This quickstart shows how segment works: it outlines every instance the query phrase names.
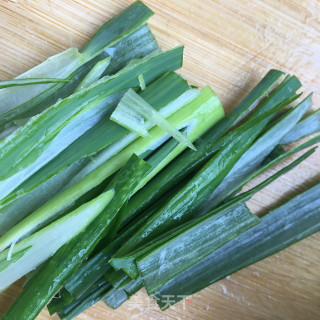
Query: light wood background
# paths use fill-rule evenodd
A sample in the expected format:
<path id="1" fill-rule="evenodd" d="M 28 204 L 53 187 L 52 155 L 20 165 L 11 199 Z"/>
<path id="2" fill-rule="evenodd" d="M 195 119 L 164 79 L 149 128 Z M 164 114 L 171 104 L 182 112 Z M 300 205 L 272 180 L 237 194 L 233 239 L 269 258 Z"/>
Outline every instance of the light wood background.
<path id="1" fill-rule="evenodd" d="M 211 85 L 221 99 L 226 110 L 231 110 L 270 68 L 278 68 L 298 76 L 303 83 L 306 92 L 314 91 L 314 109 L 320 106 L 320 0 L 247 0 L 145 0 L 156 13 L 149 23 L 161 46 L 165 49 L 181 44 L 185 45 L 184 67 L 180 72 L 193 84 L 201 87 L 207 84 Z M 100 302 L 76 319 L 115 319 L 164 320 L 178 319 L 294 319 L 320 319 L 320 234 L 317 234 L 275 255 L 232 275 L 193 296 L 190 304 L 180 303 L 166 312 L 159 311 L 154 303 L 149 304 L 145 291 L 141 290 L 135 298 L 114 311 Z M 131 1 L 113 0 L 0 0 L 0 79 L 9 79 L 23 72 L 49 57 L 71 46 L 82 47 L 101 24 L 127 6 Z M 249 205 L 255 213 L 262 214 L 309 186 L 320 181 L 319 151 L 301 165 L 255 196 Z M 0 315 L 6 309 L 20 290 L 21 280 L 0 296 Z M 44 310 L 37 319 L 58 319 Z M 281 167 L 270 169 L 268 175 Z M 260 182 L 261 177 L 249 185 Z"/>

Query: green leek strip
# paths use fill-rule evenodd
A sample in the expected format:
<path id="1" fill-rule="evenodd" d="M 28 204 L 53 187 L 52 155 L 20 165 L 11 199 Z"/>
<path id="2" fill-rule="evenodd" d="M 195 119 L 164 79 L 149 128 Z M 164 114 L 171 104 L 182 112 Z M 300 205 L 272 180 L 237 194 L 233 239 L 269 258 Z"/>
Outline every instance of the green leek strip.
<path id="1" fill-rule="evenodd" d="M 115 236 L 113 241 L 98 252 L 89 260 L 80 267 L 67 281 L 64 286 L 71 294 L 77 298 L 83 294 L 102 276 L 108 271 L 113 270 L 108 261 L 120 247 L 124 241 L 130 238 L 130 236 L 152 216 L 154 212 L 149 210 L 148 214 L 143 215 L 142 217 L 138 217 L 124 228 L 120 230 L 119 234 Z M 165 202 L 175 194 L 177 190 L 171 190 L 170 192 L 154 204 L 154 211 L 160 204 Z"/>
<path id="2" fill-rule="evenodd" d="M 149 168 L 148 164 L 136 156 L 132 156 L 128 162 L 119 172 L 108 186 L 107 190 L 114 190 L 114 196 L 110 203 L 96 219 L 91 223 L 87 229 L 58 250 L 45 264 L 28 284 L 27 284 L 22 293 L 3 317 L 2 320 L 9 319 L 22 319 L 29 320 L 34 319 L 65 281 L 91 252 L 100 239 L 108 233 L 117 219 L 117 215 L 120 209 L 131 195 L 137 182 L 146 172 Z"/>
<path id="3" fill-rule="evenodd" d="M 110 308 L 116 309 L 132 296 L 134 294 L 140 290 L 143 286 L 142 280 L 143 279 L 139 278 L 137 280 L 133 280 L 128 284 L 126 285 L 124 289 L 118 290 L 114 288 L 110 288 L 105 295 L 101 297 L 101 300 L 107 304 Z"/>
<path id="4" fill-rule="evenodd" d="M 31 212 L 35 211 L 42 205 L 58 194 L 61 190 L 68 182 L 82 167 L 81 162 L 75 162 L 67 168 L 61 172 L 55 175 L 47 181 L 36 188 L 25 194 L 23 192 L 11 201 L 2 206 L 0 210 L 0 235 L 3 235 L 20 221 Z M 28 206 L 25 204 L 28 203 Z M 20 188 L 17 190 L 21 190 Z"/>
<path id="5" fill-rule="evenodd" d="M 195 144 L 197 151 L 187 150 L 170 164 L 166 169 L 162 171 L 153 179 L 148 183 L 148 187 L 137 193 L 129 202 L 127 206 L 127 215 L 132 216 L 144 210 L 156 199 L 167 192 L 173 186 L 183 179 L 187 175 L 201 165 L 223 145 L 227 144 L 239 135 L 238 131 L 234 130 L 224 138 L 219 138 L 232 126 L 237 123 L 239 117 L 242 117 L 250 110 L 266 95 L 283 73 L 272 69 L 259 83 L 253 91 L 226 117 L 221 120 L 198 141 Z M 290 97 L 301 85 L 294 76 L 288 80 L 284 81 L 274 92 L 268 96 L 263 104 L 264 111 L 269 110 L 287 100 L 290 101 Z M 253 114 L 254 117 L 259 117 L 259 115 Z"/>
<path id="6" fill-rule="evenodd" d="M 116 270 L 111 270 L 106 273 L 105 272 L 105 277 L 108 282 L 116 289 L 121 289 L 131 282 L 132 280 L 126 273 L 121 270 L 115 271 Z"/>
<path id="7" fill-rule="evenodd" d="M 101 298 L 107 291 L 108 290 L 110 285 L 109 284 L 105 284 L 99 288 L 86 298 L 80 302 L 79 303 L 79 304 L 75 306 L 76 307 L 69 312 L 70 313 L 64 314 L 59 314 L 61 320 L 69 320 L 73 319 L 82 312 L 87 309 L 91 306 L 98 302 Z"/>
<path id="8" fill-rule="evenodd" d="M 151 137 L 145 124 L 145 119 L 142 114 L 136 112 L 130 105 L 130 101 L 127 94 L 131 92 L 129 90 L 123 97 L 114 111 L 111 115 L 110 120 L 111 120 L 129 130 L 142 137 Z"/>
<path id="9" fill-rule="evenodd" d="M 14 80 L 20 81 L 20 79 L 37 78 L 54 78 L 65 79 L 71 75 L 76 69 L 86 62 L 84 56 L 78 52 L 78 49 L 74 48 L 70 48 L 70 49 L 51 57 L 42 63 L 15 78 Z M 5 88 L 0 90 L 1 111 L 0 112 L 1 115 L 15 108 L 33 98 L 54 85 L 53 83 L 41 84 L 37 84 L 30 86 L 22 86 Z"/>
<path id="10" fill-rule="evenodd" d="M 44 207 L 39 208 L 40 213 L 36 211 L 7 233 L 8 237 L 2 237 L 0 241 L 0 247 L 4 248 L 23 236 L 36 228 L 42 221 L 50 219 L 62 209 L 66 209 L 68 204 L 72 203 L 80 196 L 92 188 L 96 186 L 122 166 L 130 157 L 135 152 L 139 152 L 139 149 L 134 148 L 135 143 L 124 151 L 124 155 L 119 158 L 115 161 L 111 159 L 113 164 L 106 163 L 93 172 L 84 179 L 49 202 Z M 149 83 L 165 72 L 174 70 L 181 67 L 183 47 L 178 48 L 150 57 L 143 58 L 133 64 L 124 71 L 121 71 L 115 75 L 101 80 L 92 88 L 82 91 L 72 96 L 81 99 L 84 95 L 85 101 L 95 99 L 101 95 L 106 96 L 129 87 L 133 87 L 137 85 L 137 76 L 143 71 L 145 75 L 145 80 Z M 140 148 L 140 154 L 150 145 L 159 139 L 165 134 L 161 131 L 155 130 L 153 137 L 142 142 L 138 141 L 137 143 Z M 172 118 L 174 125 L 181 123 L 186 126 L 191 120 L 197 119 L 196 116 L 189 115 L 183 116 L 180 109 Z M 209 117 L 204 121 L 205 125 L 201 122 L 200 134 L 210 126 L 214 123 L 216 112 L 213 117 Z M 64 100 L 63 106 L 74 105 L 75 99 L 69 98 Z M 200 126 L 200 120 L 195 127 Z M 29 135 L 28 143 L 32 140 Z M 21 175 L 22 170 L 17 174 Z M 47 210 L 48 206 L 50 211 Z"/>
<path id="11" fill-rule="evenodd" d="M 85 310 L 100 300 L 103 295 L 107 293 L 110 289 L 110 284 L 106 283 L 100 284 L 98 282 L 98 284 L 92 288 L 91 292 L 84 297 L 81 297 L 73 302 L 62 311 L 58 311 L 58 314 L 61 320 L 63 319 L 67 320 L 67 319 L 71 320 L 83 311 Z"/>
<path id="12" fill-rule="evenodd" d="M 58 311 L 58 314 L 61 320 L 70 320 L 72 319 L 91 306 L 100 300 L 106 293 L 110 291 L 110 284 L 107 283 L 100 286 L 93 287 L 91 293 L 84 297 L 81 297 L 73 302 L 70 306 L 66 307 L 63 311 Z"/>
<path id="13" fill-rule="evenodd" d="M 104 59 L 109 55 L 105 51 L 81 66 L 69 76 L 70 82 L 57 84 L 44 91 L 32 99 L 5 113 L 0 116 L 0 126 L 1 126 L 19 117 L 29 117 L 41 112 L 58 101 L 58 99 L 63 99 L 71 95 L 86 75 L 100 60 Z M 130 34 L 118 39 L 114 42 L 110 44 L 116 55 L 116 58 L 112 60 L 105 73 L 107 76 L 113 74 L 126 65 L 130 60 L 138 57 L 145 56 L 151 52 L 158 49 L 158 46 L 150 30 L 147 25 L 142 25 L 141 27 Z M 105 50 L 108 51 L 108 45 Z"/>
<path id="14" fill-rule="evenodd" d="M 121 306 L 123 303 L 129 299 L 129 297 L 128 293 L 124 290 L 123 289 L 119 290 L 115 288 L 110 288 L 106 293 L 101 299 L 101 300 L 114 310 Z"/>
<path id="15" fill-rule="evenodd" d="M 69 79 L 46 78 L 28 78 L 26 79 L 14 79 L 10 80 L 0 81 L 0 89 L 8 87 L 24 86 L 37 84 L 56 83 L 65 82 L 69 82 Z"/>
<path id="16" fill-rule="evenodd" d="M 104 50 L 105 44 L 111 42 L 125 34 L 129 34 L 140 26 L 148 20 L 154 13 L 145 5 L 140 1 L 135 1 L 134 3 L 124 10 L 119 14 L 104 24 L 95 34 L 89 42 L 84 48 L 81 52 L 83 55 L 88 56 L 96 55 L 98 51 Z"/>
<path id="17" fill-rule="evenodd" d="M 110 64 L 111 60 L 110 56 L 98 62 L 88 73 L 75 90 L 75 92 L 77 92 L 89 87 L 99 80 L 102 75 L 106 69 Z"/>
<path id="18" fill-rule="evenodd" d="M 242 133 L 235 137 L 214 156 L 180 191 L 176 196 L 171 199 L 168 203 L 161 207 L 153 217 L 149 220 L 147 224 L 139 229 L 134 236 L 126 242 L 116 254 L 110 262 L 113 267 L 117 270 L 121 268 L 124 269 L 133 262 L 127 261 L 124 257 L 137 248 L 169 229 L 174 227 L 179 223 L 190 219 L 193 214 L 219 185 L 224 178 L 235 164 L 245 152 L 259 134 L 264 128 L 266 124 L 266 119 L 265 119 L 252 126 Z"/>
<path id="19" fill-rule="evenodd" d="M 172 68 L 175 69 L 181 65 L 182 47 L 157 55 L 141 59 L 134 64 L 129 68 L 125 68 L 115 75 L 101 79 L 96 85 L 73 95 L 59 102 L 31 120 L 22 128 L 1 143 L 0 146 L 2 148 L 3 156 L 0 160 L 0 165 L 7 169 L 1 170 L 0 179 L 3 180 L 0 184 L 0 189 L 2 196 L 6 195 L 32 174 L 42 167 L 46 163 L 65 148 L 81 131 L 76 125 L 75 120 L 70 122 L 72 118 L 80 120 L 84 112 L 98 106 L 105 99 L 111 95 L 133 86 L 138 82 L 137 78 L 139 71 L 147 69 L 145 76 L 149 76 L 148 83 L 155 79 L 158 76 Z M 50 156 L 43 152 L 46 148 L 48 144 L 51 149 Z M 165 61 L 169 63 L 161 68 L 160 65 Z M 71 129 L 70 135 L 66 140 L 66 135 Z M 159 68 L 157 69 L 153 68 L 156 64 Z M 57 137 L 64 136 L 62 140 Z M 64 127 L 67 132 L 62 132 Z M 10 161 L 10 166 L 5 164 Z M 173 59 L 172 63 L 168 62 Z M 24 151 L 28 148 L 28 152 Z"/>
<path id="20" fill-rule="evenodd" d="M 83 294 L 101 277 L 108 271 L 112 271 L 112 267 L 108 263 L 108 261 L 121 245 L 124 240 L 128 239 L 133 232 L 147 220 L 150 215 L 146 215 L 146 216 L 132 224 L 132 226 L 117 236 L 115 238 L 111 243 L 85 263 L 68 279 L 64 285 L 64 288 L 77 298 Z"/>
<path id="21" fill-rule="evenodd" d="M 19 223 L 0 239 L 0 247 L 4 248 L 8 246 L 17 239 L 21 239 L 24 235 L 29 234 L 40 225 L 57 215 L 72 205 L 74 201 L 93 188 L 101 183 L 120 168 L 133 153 L 141 154 L 158 141 L 162 141 L 165 134 L 159 127 L 155 127 L 150 131 L 151 137 L 147 139 L 142 138 L 138 139 L 102 165 L 88 175 L 78 183 L 69 188 L 50 201 Z M 170 122 L 177 127 L 189 127 L 188 137 L 193 141 L 201 135 L 213 125 L 221 116 L 221 107 L 215 104 L 208 104 L 211 100 L 216 101 L 216 96 L 209 87 L 203 90 L 203 96 L 207 96 L 207 100 L 200 105 L 191 103 L 179 110 L 169 118 Z M 157 171 L 155 169 L 148 174 L 151 180 L 152 175 Z M 204 110 L 197 114 L 196 110 Z M 164 163 L 156 168 L 158 170 Z M 182 146 L 182 150 L 186 147 Z"/>
<path id="22" fill-rule="evenodd" d="M 109 283 L 102 277 L 98 279 L 97 280 L 87 292 L 78 299 L 74 299 L 70 302 L 67 302 L 62 295 L 62 292 L 64 292 L 64 289 L 62 289 L 55 295 L 47 306 L 50 315 L 52 315 L 57 312 L 61 313 L 63 312 L 66 314 L 79 304 L 79 302 L 85 299 L 93 293 L 102 286 L 103 286 Z M 110 283 L 108 287 L 111 287 Z"/>
<path id="23" fill-rule="evenodd" d="M 233 190 L 229 192 L 229 196 L 234 194 L 238 192 L 243 186 L 263 172 L 267 170 L 274 165 L 278 163 L 292 155 L 306 148 L 310 147 L 315 144 L 320 142 L 320 135 L 310 139 L 304 143 L 286 152 L 280 152 L 277 156 L 277 154 L 272 155 L 275 157 L 269 159 L 269 160 L 270 161 L 265 161 L 263 162 L 261 167 L 253 173 L 246 179 L 241 182 L 241 184 L 236 186 Z M 310 150 L 310 152 L 314 150 L 315 150 L 316 147 Z M 227 201 L 225 200 L 229 197 L 226 197 L 224 201 Z"/>
<path id="24" fill-rule="evenodd" d="M 2 155 L 0 162 L 1 166 L 8 166 L 0 174 L 0 187 L 2 199 L 13 191 L 20 185 L 62 151 L 81 135 L 100 121 L 103 116 L 112 106 L 112 97 L 98 98 L 84 104 L 79 102 L 77 106 L 73 103 L 73 108 L 68 104 L 69 98 L 66 99 L 49 108 L 42 113 L 30 119 L 26 125 L 15 132 L 10 136 L 0 143 L 0 148 Z M 68 105 L 73 109 L 67 109 L 63 107 Z M 79 99 L 74 99 L 74 103 L 78 103 Z M 9 163 L 12 164 L 8 167 Z"/>
<path id="25" fill-rule="evenodd" d="M 302 138 L 317 132 L 320 131 L 320 109 L 318 109 L 306 117 L 299 121 L 293 129 L 284 136 L 280 142 L 282 144 L 288 144 L 296 141 Z"/>
<path id="26" fill-rule="evenodd" d="M 278 121 L 270 128 L 250 147 L 224 179 L 220 186 L 215 190 L 207 201 L 201 207 L 197 213 L 200 214 L 207 212 L 218 205 L 222 200 L 232 193 L 235 188 L 236 188 L 257 169 L 264 159 L 274 148 L 280 141 L 284 135 L 288 133 L 297 123 L 310 107 L 312 103 L 311 100 L 311 95 L 310 95 Z"/>
<path id="27" fill-rule="evenodd" d="M 231 274 L 241 269 L 280 251 L 320 230 L 320 183 L 312 188 L 291 199 L 286 203 L 270 212 L 261 219 L 261 223 L 224 245 L 216 251 L 190 268 L 181 273 L 171 280 L 156 292 L 155 296 L 159 305 L 163 310 L 169 307 L 161 298 L 169 294 L 174 304 L 181 299 L 180 295 L 190 295 Z"/>
<path id="28" fill-rule="evenodd" d="M 109 144 L 127 134 L 129 132 L 113 122 L 103 118 L 99 123 L 89 130 L 45 166 L 37 172 L 3 200 L 2 201 L 2 207 L 0 210 L 0 233 L 4 233 L 22 218 L 37 208 L 37 203 L 41 204 L 44 202 L 43 198 L 54 195 L 54 180 L 57 180 L 58 185 L 56 190 L 60 190 L 66 183 L 66 181 L 70 181 L 70 176 L 74 176 L 76 171 L 80 169 L 87 164 L 90 159 L 82 159 L 76 164 L 73 163 L 82 158 L 90 155 L 105 147 Z M 189 89 L 187 82 L 175 73 L 171 72 L 164 75 L 147 87 L 144 92 L 144 96 L 147 101 L 155 105 L 161 110 L 162 108 L 166 109 L 167 102 L 174 100 Z M 24 206 L 25 200 L 29 202 L 29 206 Z M 114 96 L 115 102 L 117 101 L 117 96 Z M 33 195 L 28 197 L 29 192 Z M 71 165 L 72 168 L 66 168 Z"/>
<path id="29" fill-rule="evenodd" d="M 230 207 L 218 213 L 213 212 L 193 221 L 188 225 L 180 230 L 177 235 L 158 247 L 147 253 L 137 259 L 137 264 L 144 286 L 149 294 L 153 294 L 158 289 L 175 276 L 216 250 L 224 244 L 259 223 L 260 219 L 252 214 L 248 208 L 244 204 Z"/>
<path id="30" fill-rule="evenodd" d="M 103 25 L 89 42 L 80 54 L 76 48 L 71 48 L 61 53 L 51 57 L 42 63 L 17 77 L 16 79 L 27 78 L 67 78 L 79 67 L 96 56 L 107 48 L 110 53 L 115 51 L 117 53 L 113 48 L 114 44 L 134 31 L 144 24 L 149 18 L 154 13 L 141 2 L 136 2 L 121 13 Z M 2 104 L 0 114 L 6 113 L 31 99 L 52 86 L 52 84 L 45 85 L 37 85 L 30 87 L 13 87 L 0 90 L 0 100 Z"/>
<path id="31" fill-rule="evenodd" d="M 130 133 L 118 141 L 113 144 L 109 147 L 103 150 L 91 159 L 91 162 L 72 179 L 68 185 L 68 187 L 78 182 L 105 162 L 118 153 L 124 148 L 137 139 L 139 136 L 133 133 Z M 161 98 L 168 103 L 164 107 L 160 108 L 154 104 L 152 105 L 160 112 L 163 117 L 167 118 L 187 104 L 192 102 L 200 94 L 197 89 L 190 89 L 173 101 Z M 145 100 L 150 101 L 151 99 L 148 89 L 141 92 L 141 95 Z M 167 90 L 164 86 L 163 88 L 157 88 L 158 92 L 156 95 L 157 97 L 162 96 L 162 92 L 165 92 Z M 150 124 L 150 128 L 148 127 L 149 130 L 154 125 Z M 150 89 L 155 85 L 151 84 Z M 171 94 L 166 97 L 171 97 L 172 93 Z M 216 103 L 220 105 L 220 101 Z"/>
<path id="32" fill-rule="evenodd" d="M 62 246 L 85 229 L 93 220 L 97 218 L 111 200 L 114 194 L 113 191 L 108 191 L 91 201 L 81 206 L 74 211 L 68 214 L 27 238 L 0 253 L 0 267 L 2 262 L 8 260 L 8 254 L 15 256 L 5 268 L 1 267 L 0 278 L 0 290 L 11 284 L 34 269 L 49 258 Z M 23 255 L 18 257 L 21 251 Z"/>
<path id="33" fill-rule="evenodd" d="M 90 293 L 78 299 L 72 304 L 66 307 L 62 310 L 58 312 L 61 319 L 71 319 L 82 312 L 89 308 L 93 304 L 100 300 L 104 301 L 107 305 L 114 309 L 118 308 L 119 306 L 142 288 L 142 283 L 141 278 L 137 279 L 138 280 L 133 280 L 122 289 L 118 290 L 114 288 L 107 288 L 106 292 L 105 289 L 101 290 L 101 285 L 98 287 L 97 285 L 93 286 Z"/>
<path id="34" fill-rule="evenodd" d="M 133 90 L 130 88 L 121 100 L 119 105 L 112 114 L 110 119 L 122 125 L 136 133 L 142 136 L 149 136 L 146 126 L 144 124 L 143 118 L 156 125 L 157 125 L 169 134 L 178 141 L 184 145 L 194 150 L 195 148 L 188 138 L 182 133 L 174 127 L 166 120 L 148 103 L 142 98 Z M 126 119 L 127 114 L 133 118 L 133 120 L 137 118 L 137 121 L 132 121 L 132 126 Z M 140 121 L 142 116 L 142 122 Z"/>

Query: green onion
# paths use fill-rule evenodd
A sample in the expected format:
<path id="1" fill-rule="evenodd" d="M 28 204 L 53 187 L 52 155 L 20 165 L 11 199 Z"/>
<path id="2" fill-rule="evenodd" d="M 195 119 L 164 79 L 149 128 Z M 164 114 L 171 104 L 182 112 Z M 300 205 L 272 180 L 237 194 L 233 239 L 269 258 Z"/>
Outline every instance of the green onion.
<path id="1" fill-rule="evenodd" d="M 280 142 L 282 144 L 288 144 L 296 141 L 302 138 L 317 132 L 320 131 L 320 110 L 315 110 L 314 112 L 309 115 L 298 122 L 295 127 L 284 136 Z"/>
<path id="2" fill-rule="evenodd" d="M 158 289 L 175 276 L 202 259 L 232 239 L 260 222 L 259 218 L 253 215 L 245 205 L 236 205 L 228 208 L 217 213 L 215 211 L 193 221 L 182 229 L 177 231 L 177 235 L 137 259 L 137 266 L 144 285 L 149 295 L 152 294 Z"/>
<path id="3" fill-rule="evenodd" d="M 199 171 L 195 175 L 168 203 L 163 205 L 146 224 L 137 231 L 121 248 L 110 261 L 111 265 L 117 270 L 121 268 L 125 270 L 132 262 L 131 260 L 127 261 L 124 257 L 137 248 L 169 229 L 175 227 L 179 223 L 186 221 L 191 218 L 194 213 L 218 186 L 231 169 L 244 153 L 263 129 L 266 124 L 266 120 L 262 120 L 237 136 L 212 157 L 212 159 Z"/>
<path id="4" fill-rule="evenodd" d="M 114 163 L 105 163 L 76 184 L 62 193 L 57 197 L 48 202 L 9 231 L 5 236 L 0 238 L 0 248 L 5 248 L 25 235 L 33 231 L 41 224 L 59 214 L 61 209 L 65 209 L 75 201 L 79 197 L 91 189 L 99 184 L 123 165 L 130 157 L 135 152 L 140 152 L 133 146 L 124 151 L 125 155 L 115 160 L 111 159 Z M 89 99 L 100 99 L 96 96 L 107 96 L 119 90 L 134 86 L 138 83 L 137 76 L 144 71 L 146 81 L 150 82 L 166 71 L 178 68 L 181 64 L 183 47 L 179 47 L 175 49 L 149 57 L 143 58 L 133 64 L 129 67 L 113 76 L 98 81 L 94 88 L 87 89 L 75 94 L 76 100 L 84 98 L 86 102 Z M 138 142 L 143 150 L 155 141 L 163 136 L 163 133 L 156 130 L 155 134 L 150 141 Z M 71 103 L 72 105 L 76 102 L 71 96 L 62 104 L 65 108 Z M 174 123 L 185 119 L 180 115 L 174 117 Z M 18 171 L 19 178 L 26 179 L 26 177 L 21 174 L 25 171 Z M 24 133 L 28 143 L 32 143 L 32 139 L 27 139 L 27 132 Z M 43 122 L 38 130 L 43 129 Z M 7 140 L 8 148 L 12 147 Z M 211 117 L 208 122 L 213 120 Z M 40 161 L 39 165 L 44 163 Z M 56 109 L 48 109 L 53 111 Z"/>
<path id="5" fill-rule="evenodd" d="M 110 56 L 98 62 L 89 72 L 81 82 L 77 88 L 76 87 L 75 92 L 80 91 L 91 86 L 92 85 L 97 81 L 98 81 L 106 69 L 110 64 L 111 60 Z"/>
<path id="6" fill-rule="evenodd" d="M 187 137 L 173 126 L 167 121 L 149 104 L 142 98 L 131 89 L 130 88 L 121 100 L 120 103 L 111 116 L 111 120 L 115 121 L 121 125 L 123 125 L 130 130 L 142 136 L 150 136 L 144 123 L 144 118 L 154 124 L 158 126 L 168 133 L 178 141 L 184 145 L 194 150 L 195 150 L 194 146 Z M 127 116 L 130 117 L 128 122 Z"/>
<path id="7" fill-rule="evenodd" d="M 21 116 L 32 116 L 42 111 L 46 108 L 56 103 L 58 99 L 67 97 L 73 92 L 85 76 L 98 61 L 110 56 L 114 58 L 103 75 L 109 75 L 115 73 L 133 58 L 144 56 L 159 48 L 148 27 L 144 24 L 152 14 L 152 11 L 141 2 L 137 2 L 130 6 L 122 13 L 102 26 L 80 54 L 76 48 L 70 48 L 64 52 L 50 58 L 41 64 L 16 78 L 45 78 L 49 77 L 64 78 L 69 78 L 71 82 L 54 85 L 40 85 L 28 87 L 7 88 L 0 91 L 0 97 L 4 107 L 2 108 L 0 118 L 0 126 Z"/>
<path id="8" fill-rule="evenodd" d="M 51 161 L 37 172 L 3 200 L 1 201 L 0 218 L 0 233 L 4 233 L 21 219 L 44 203 L 44 199 L 52 198 L 57 191 L 67 184 L 75 174 L 93 160 L 85 157 L 91 156 L 94 153 L 104 148 L 109 144 L 130 133 L 129 132 L 111 121 L 103 118 L 99 123 L 89 130 Z M 175 108 L 167 108 L 167 104 L 179 97 L 179 100 L 187 102 L 195 95 L 188 91 L 189 87 L 186 81 L 171 71 L 148 86 L 143 94 L 145 99 L 157 106 L 160 110 L 165 109 L 167 113 L 175 111 Z M 185 92 L 186 94 L 181 97 L 179 96 Z M 27 201 L 29 206 L 24 206 Z M 117 101 L 116 95 L 113 101 Z M 114 103 L 110 102 L 111 106 Z"/>
<path id="9" fill-rule="evenodd" d="M 202 208 L 199 209 L 198 214 L 201 214 L 210 210 L 218 205 L 221 201 L 232 193 L 235 188 L 238 188 L 242 181 L 249 177 L 254 172 L 264 159 L 275 147 L 279 143 L 283 136 L 293 128 L 311 106 L 311 96 L 309 96 L 282 117 L 257 140 L 246 152 L 228 174 L 220 185 L 212 194 L 209 198 L 208 201 L 203 203 Z"/>
<path id="10" fill-rule="evenodd" d="M 58 250 L 45 264 L 26 286 L 21 294 L 8 311 L 4 315 L 2 320 L 9 319 L 22 318 L 26 320 L 30 319 L 34 319 L 61 286 L 68 276 L 74 272 L 74 271 L 88 255 L 93 249 L 100 239 L 106 235 L 117 219 L 117 214 L 122 206 L 128 199 L 132 193 L 136 183 L 146 172 L 150 168 L 147 164 L 136 156 L 132 156 L 128 162 L 119 172 L 108 186 L 107 190 L 114 190 L 114 196 L 110 203 L 98 217 L 91 223 L 87 229 Z"/>
<path id="11" fill-rule="evenodd" d="M 199 139 L 195 144 L 197 151 L 187 150 L 170 164 L 162 171 L 157 174 L 148 184 L 148 188 L 145 188 L 131 199 L 126 208 L 127 216 L 130 217 L 144 210 L 156 199 L 167 192 L 171 188 L 182 180 L 189 174 L 206 161 L 223 146 L 228 144 L 234 140 L 240 133 L 245 131 L 257 122 L 253 119 L 251 123 L 247 123 L 248 126 L 242 126 L 243 130 L 239 128 L 231 131 L 229 135 L 221 138 L 228 130 L 249 112 L 253 108 L 258 105 L 262 98 L 269 93 L 270 89 L 274 86 L 277 81 L 284 73 L 276 70 L 270 70 L 267 74 L 243 101 L 226 117 L 222 119 L 212 128 Z M 294 91 L 300 87 L 299 81 L 294 77 L 288 81 L 284 81 L 280 87 L 272 94 L 268 96 L 264 103 L 264 109 L 270 110 L 278 105 L 282 108 L 281 103 L 287 104 L 291 102 L 290 97 Z M 262 120 L 258 112 L 252 116 L 258 121 Z"/>
<path id="12" fill-rule="evenodd" d="M 2 88 L 11 87 L 22 86 L 38 84 L 55 83 L 65 82 L 69 82 L 69 80 L 67 79 L 46 78 L 29 78 L 27 79 L 16 79 L 10 80 L 0 81 L 0 89 Z"/>
<path id="13" fill-rule="evenodd" d="M 60 247 L 84 230 L 93 220 L 97 218 L 102 211 L 111 200 L 114 194 L 112 190 L 102 194 L 93 200 L 81 206 L 74 211 L 68 214 L 32 235 L 26 238 L 17 244 L 0 253 L 0 267 L 3 261 L 10 260 L 11 263 L 6 266 L 1 268 L 0 279 L 0 290 L 6 287 L 30 272 L 54 254 Z M 15 256 L 12 261 L 8 258 L 9 254 Z"/>
<path id="14" fill-rule="evenodd" d="M 273 210 L 262 218 L 260 224 L 245 232 L 190 268 L 180 274 L 171 280 L 155 293 L 159 306 L 163 309 L 168 308 L 161 301 L 161 297 L 170 294 L 175 303 L 182 299 L 178 295 L 190 295 L 231 274 L 243 268 L 269 256 L 320 230 L 320 184 L 319 184 L 310 189 L 293 198 L 283 205 Z"/>

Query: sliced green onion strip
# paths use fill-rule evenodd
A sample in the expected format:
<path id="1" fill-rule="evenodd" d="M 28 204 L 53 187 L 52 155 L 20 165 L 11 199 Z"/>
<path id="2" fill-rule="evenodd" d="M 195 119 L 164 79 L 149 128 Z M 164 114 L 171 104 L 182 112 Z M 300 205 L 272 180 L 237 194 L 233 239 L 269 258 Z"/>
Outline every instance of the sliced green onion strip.
<path id="1" fill-rule="evenodd" d="M 172 305 L 182 299 L 180 295 L 190 295 L 231 274 L 241 269 L 284 249 L 302 239 L 320 230 L 320 183 L 312 188 L 291 199 L 286 203 L 270 212 L 261 219 L 261 223 L 232 240 L 207 257 L 188 269 L 178 275 L 167 283 L 155 293 L 159 306 L 164 310 L 170 306 L 163 303 L 162 297 L 169 294 L 172 296 Z"/>
<path id="2" fill-rule="evenodd" d="M 186 136 L 173 126 L 166 120 L 149 104 L 142 98 L 133 90 L 129 89 L 122 99 L 120 103 L 120 111 L 116 108 L 114 113 L 111 115 L 111 119 L 116 121 L 120 124 L 125 121 L 124 126 L 143 136 L 148 136 L 148 132 L 144 125 L 144 122 L 140 120 L 144 118 L 152 123 L 158 126 L 168 133 L 178 141 L 184 145 L 194 150 L 196 150 L 191 141 Z M 128 120 L 124 117 L 129 113 L 130 118 Z M 130 121 L 133 122 L 133 126 L 130 126 Z M 132 120 L 136 119 L 136 121 L 132 121 Z"/>

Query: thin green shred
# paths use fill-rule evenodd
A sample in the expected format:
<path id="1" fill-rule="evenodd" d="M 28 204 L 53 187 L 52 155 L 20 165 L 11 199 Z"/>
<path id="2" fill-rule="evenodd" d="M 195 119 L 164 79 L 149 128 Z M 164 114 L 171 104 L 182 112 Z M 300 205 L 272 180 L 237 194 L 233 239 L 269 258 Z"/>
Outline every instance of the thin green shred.
<path id="1" fill-rule="evenodd" d="M 0 81 L 0 89 L 8 87 L 24 86 L 37 84 L 56 83 L 64 82 L 68 82 L 71 80 L 67 79 L 47 78 L 28 78 L 24 79 L 18 78 L 20 79 L 16 79 Z"/>

